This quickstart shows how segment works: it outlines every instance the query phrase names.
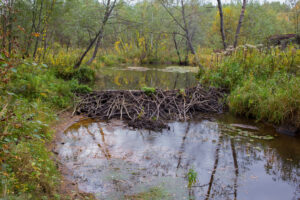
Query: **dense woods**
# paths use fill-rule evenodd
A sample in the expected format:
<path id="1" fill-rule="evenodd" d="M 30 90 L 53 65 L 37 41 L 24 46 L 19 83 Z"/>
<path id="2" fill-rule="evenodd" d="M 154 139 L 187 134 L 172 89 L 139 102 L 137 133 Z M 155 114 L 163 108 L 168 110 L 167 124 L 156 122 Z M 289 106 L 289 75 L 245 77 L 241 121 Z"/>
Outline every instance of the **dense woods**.
<path id="1" fill-rule="evenodd" d="M 17 51 L 25 57 L 29 57 L 41 61 L 52 54 L 62 51 L 66 54 L 70 51 L 77 56 L 75 65 L 79 66 L 87 53 L 88 53 L 85 63 L 90 64 L 97 56 L 112 55 L 118 59 L 123 59 L 141 63 L 170 62 L 183 62 L 187 63 L 189 54 L 199 53 L 203 49 L 218 50 L 230 45 L 235 46 L 239 44 L 265 44 L 269 36 L 290 33 L 299 33 L 299 3 L 292 0 L 284 4 L 276 2 L 270 3 L 262 3 L 254 1 L 245 1 L 227 4 L 220 1 L 214 2 L 207 2 L 190 0 L 170 1 L 163 0 L 130 2 L 120 1 L 70 0 L 66 1 L 58 0 L 4 0 L 1 5 L 1 40 L 2 48 L 8 52 Z M 166 55 L 165 49 L 171 49 Z"/>
<path id="2" fill-rule="evenodd" d="M 67 110 L 74 109 L 79 94 L 91 93 L 99 69 L 110 66 L 123 67 L 127 65 L 179 65 L 183 68 L 188 65 L 200 67 L 196 79 L 203 87 L 212 86 L 227 92 L 222 100 L 233 114 L 272 124 L 276 127 L 285 125 L 299 131 L 300 127 L 300 94 L 299 90 L 300 80 L 300 52 L 299 48 L 300 38 L 300 1 L 289 0 L 284 3 L 277 2 L 242 0 L 229 3 L 221 0 L 211 1 L 189 0 L 144 0 L 136 1 L 114 0 L 0 0 L 0 154 L 0 199 L 71 199 L 75 196 L 63 192 L 60 187 L 62 178 L 47 145 L 51 142 L 53 135 L 52 124 L 59 119 L 59 114 Z M 176 98 L 184 105 L 182 113 L 187 113 L 185 98 L 178 97 L 178 91 L 184 95 L 193 93 L 194 89 L 186 90 L 173 90 L 169 99 Z M 141 104 L 134 116 L 139 118 L 144 108 Z M 168 111 L 175 112 L 176 101 Z M 219 97 L 212 102 L 218 106 Z M 136 92 L 144 97 L 144 92 Z M 155 119 L 152 115 L 147 120 Z M 113 102 L 115 97 L 108 98 Z M 108 105 L 109 110 L 114 103 Z"/>

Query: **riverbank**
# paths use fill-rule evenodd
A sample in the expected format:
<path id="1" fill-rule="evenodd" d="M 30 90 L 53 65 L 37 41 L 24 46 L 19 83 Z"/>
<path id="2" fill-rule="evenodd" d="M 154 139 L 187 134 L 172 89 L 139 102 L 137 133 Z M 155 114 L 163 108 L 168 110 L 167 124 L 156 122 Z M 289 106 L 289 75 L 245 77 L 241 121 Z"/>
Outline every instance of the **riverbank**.
<path id="1" fill-rule="evenodd" d="M 65 193 L 61 191 L 63 187 L 62 177 L 55 163 L 52 159 L 52 154 L 47 148 L 47 144 L 52 141 L 53 131 L 51 124 L 61 119 L 57 116 L 61 111 L 73 106 L 75 96 L 74 93 L 79 92 L 87 92 L 91 91 L 88 85 L 84 85 L 82 81 L 87 80 L 83 69 L 73 72 L 72 79 L 64 79 L 59 76 L 57 70 L 44 64 L 38 64 L 32 61 L 9 57 L 2 56 L 0 62 L 1 66 L 0 91 L 0 133 L 0 177 L 1 181 L 0 186 L 0 197 L 6 199 L 71 199 L 72 193 Z"/>
<path id="2" fill-rule="evenodd" d="M 208 68 L 198 73 L 198 78 L 202 84 L 223 88 L 229 90 L 229 95 L 225 98 L 231 112 L 237 115 L 241 115 L 259 121 L 267 122 L 286 129 L 291 129 L 293 133 L 299 132 L 300 124 L 300 92 L 299 88 L 300 82 L 300 50 L 295 47 L 290 46 L 283 51 L 278 48 L 259 49 L 255 47 L 246 47 L 235 50 L 230 56 L 225 56 L 221 54 L 217 55 L 219 58 L 213 61 Z"/>

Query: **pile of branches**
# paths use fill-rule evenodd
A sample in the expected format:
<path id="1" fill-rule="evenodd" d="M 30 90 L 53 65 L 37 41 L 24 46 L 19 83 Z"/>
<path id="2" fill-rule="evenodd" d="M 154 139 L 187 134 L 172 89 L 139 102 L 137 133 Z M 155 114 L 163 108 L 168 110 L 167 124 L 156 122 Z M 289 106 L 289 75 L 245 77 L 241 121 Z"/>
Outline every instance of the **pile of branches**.
<path id="1" fill-rule="evenodd" d="M 128 90 L 106 91 L 97 91 L 81 96 L 80 100 L 75 109 L 76 113 L 84 115 L 91 118 L 102 119 L 109 119 L 116 118 L 127 121 L 129 126 L 136 128 L 144 128 L 157 131 L 168 127 L 165 122 L 169 120 L 179 120 L 184 121 L 190 119 L 195 113 L 222 113 L 224 106 L 223 100 L 224 92 L 225 91 L 211 87 L 205 88 L 200 85 L 197 86 L 183 90 L 163 90 L 159 89 L 147 91 L 139 90 Z"/>

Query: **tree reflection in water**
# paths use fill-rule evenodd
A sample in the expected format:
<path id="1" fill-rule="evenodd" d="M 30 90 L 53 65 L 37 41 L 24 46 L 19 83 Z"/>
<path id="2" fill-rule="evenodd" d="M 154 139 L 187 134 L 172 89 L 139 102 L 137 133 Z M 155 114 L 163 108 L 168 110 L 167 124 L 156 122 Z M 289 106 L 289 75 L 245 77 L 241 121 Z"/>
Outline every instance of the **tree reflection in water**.
<path id="1" fill-rule="evenodd" d="M 261 199 L 265 197 L 269 199 L 296 199 L 300 196 L 299 185 L 299 139 L 282 138 L 271 141 L 257 140 L 251 141 L 238 135 L 227 134 L 227 130 L 223 129 L 222 123 L 205 121 L 177 122 L 170 123 L 171 129 L 159 133 L 146 130 L 136 130 L 128 129 L 123 123 L 114 121 L 110 123 L 100 122 L 92 122 L 75 125 L 66 131 L 58 145 L 60 159 L 73 173 L 68 177 L 77 182 L 80 189 L 97 194 L 99 198 L 112 199 L 117 199 L 123 196 L 146 191 L 150 188 L 160 186 L 171 195 L 170 199 L 182 199 L 186 198 L 193 199 Z M 198 175 L 196 184 L 188 189 L 186 174 L 192 167 Z M 290 144 L 287 149 L 285 144 Z"/>

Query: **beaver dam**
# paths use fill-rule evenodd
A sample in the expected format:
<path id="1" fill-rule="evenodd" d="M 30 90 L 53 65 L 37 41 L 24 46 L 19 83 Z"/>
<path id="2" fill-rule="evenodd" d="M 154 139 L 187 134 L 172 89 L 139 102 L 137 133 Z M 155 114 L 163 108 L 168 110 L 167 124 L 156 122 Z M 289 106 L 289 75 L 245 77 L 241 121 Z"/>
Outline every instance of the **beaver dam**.
<path id="1" fill-rule="evenodd" d="M 197 113 L 222 113 L 224 106 L 222 100 L 224 96 L 224 92 L 223 90 L 211 87 L 207 88 L 198 85 L 198 86 L 181 90 L 167 90 L 148 88 L 143 88 L 143 90 L 128 90 L 106 91 L 98 91 L 85 95 L 81 96 L 81 100 L 76 107 L 76 114 L 82 114 L 91 118 L 100 119 L 109 119 L 116 118 L 127 121 L 128 125 L 137 128 L 144 128 L 154 130 L 160 130 L 168 127 L 164 121 L 175 120 L 185 121 L 192 118 L 193 115 Z"/>

